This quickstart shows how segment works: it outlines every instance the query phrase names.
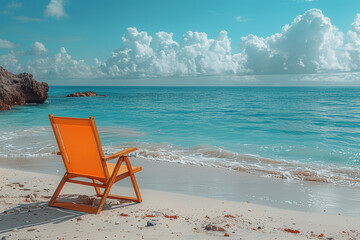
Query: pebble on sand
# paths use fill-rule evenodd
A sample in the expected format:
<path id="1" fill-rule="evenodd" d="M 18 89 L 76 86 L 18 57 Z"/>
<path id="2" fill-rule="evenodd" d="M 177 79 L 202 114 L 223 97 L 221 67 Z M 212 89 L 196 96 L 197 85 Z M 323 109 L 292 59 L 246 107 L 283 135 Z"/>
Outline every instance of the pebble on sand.
<path id="1" fill-rule="evenodd" d="M 154 226 L 156 225 L 156 223 L 151 221 L 147 221 L 147 227 Z"/>

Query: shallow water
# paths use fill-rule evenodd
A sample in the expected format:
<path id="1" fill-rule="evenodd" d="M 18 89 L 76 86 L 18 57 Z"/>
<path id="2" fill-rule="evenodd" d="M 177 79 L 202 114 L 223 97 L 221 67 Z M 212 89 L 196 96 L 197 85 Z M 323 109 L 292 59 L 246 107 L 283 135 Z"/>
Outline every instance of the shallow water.
<path id="1" fill-rule="evenodd" d="M 50 87 L 47 104 L 14 107 L 11 111 L 0 112 L 0 157 L 43 156 L 54 154 L 57 150 L 47 114 L 72 117 L 85 117 L 94 116 L 100 133 L 101 140 L 106 152 L 111 153 L 116 149 L 128 146 L 138 146 L 137 156 L 155 160 L 228 168 L 264 176 L 272 176 L 277 178 L 338 183 L 343 184 L 359 184 L 360 170 L 360 88 L 290 87 Z M 70 98 L 64 97 L 71 92 L 89 90 L 108 96 L 104 97 Z"/>

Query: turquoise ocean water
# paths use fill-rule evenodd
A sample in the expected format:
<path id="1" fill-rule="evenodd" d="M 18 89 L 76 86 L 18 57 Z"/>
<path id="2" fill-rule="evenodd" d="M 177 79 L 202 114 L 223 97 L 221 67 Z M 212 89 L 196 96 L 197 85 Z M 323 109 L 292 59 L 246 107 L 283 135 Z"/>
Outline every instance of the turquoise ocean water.
<path id="1" fill-rule="evenodd" d="M 141 158 L 146 158 L 155 160 L 227 168 L 261 175 L 287 179 L 332 182 L 342 184 L 359 184 L 360 172 L 360 88 L 318 87 L 73 87 L 50 86 L 48 101 L 42 105 L 15 106 L 9 111 L 0 112 L 0 157 L 49 156 L 58 150 L 51 130 L 48 115 L 72 117 L 84 117 L 94 116 L 99 130 L 102 144 L 108 154 L 127 146 L 137 146 L 139 150 L 136 155 Z M 107 95 L 106 97 L 66 98 L 69 93 L 88 90 Z"/>

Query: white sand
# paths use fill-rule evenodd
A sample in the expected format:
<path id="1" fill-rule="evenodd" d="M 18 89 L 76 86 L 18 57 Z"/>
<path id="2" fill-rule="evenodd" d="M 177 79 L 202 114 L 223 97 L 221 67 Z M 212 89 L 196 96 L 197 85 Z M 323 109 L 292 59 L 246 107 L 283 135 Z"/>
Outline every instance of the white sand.
<path id="1" fill-rule="evenodd" d="M 124 239 L 217 239 L 227 233 L 230 239 L 341 239 L 360 239 L 360 217 L 353 217 L 286 210 L 244 202 L 225 201 L 181 194 L 142 189 L 143 202 L 139 204 L 125 203 L 115 206 L 116 201 L 109 201 L 109 207 L 98 215 L 88 214 L 53 208 L 47 206 L 48 197 L 52 195 L 61 177 L 57 176 L 0 168 L 1 183 L 0 190 L 0 237 L 11 239 Z M 95 194 L 91 188 L 69 184 L 62 193 Z M 224 228 L 226 231 L 209 231 L 204 229 L 207 224 L 212 224 Z M 112 192 L 117 193 L 128 194 L 131 189 L 124 187 L 115 187 Z M 301 231 L 299 233 L 292 233 L 284 231 L 285 228 Z M 146 227 L 148 220 L 157 225 Z M 177 216 L 177 219 L 166 218 L 164 215 Z M 154 217 L 146 217 L 146 215 L 154 215 Z M 121 216 L 122 213 L 129 216 Z M 318 236 L 323 233 L 323 237 Z"/>
<path id="2" fill-rule="evenodd" d="M 320 213 L 337 214 L 356 217 L 360 216 L 360 186 L 337 185 L 319 182 L 289 181 L 281 179 L 260 177 L 242 172 L 210 167 L 191 165 L 162 162 L 151 160 L 131 158 L 131 163 L 136 166 L 142 166 L 143 170 L 136 174 L 139 185 L 141 189 L 148 189 L 178 193 L 216 199 L 240 202 L 249 202 L 267 206 L 291 210 Z M 64 172 L 64 167 L 60 156 L 53 155 L 53 156 L 42 157 L 4 158 L 0 158 L 0 167 L 36 172 L 48 173 L 53 175 L 62 176 Z"/>

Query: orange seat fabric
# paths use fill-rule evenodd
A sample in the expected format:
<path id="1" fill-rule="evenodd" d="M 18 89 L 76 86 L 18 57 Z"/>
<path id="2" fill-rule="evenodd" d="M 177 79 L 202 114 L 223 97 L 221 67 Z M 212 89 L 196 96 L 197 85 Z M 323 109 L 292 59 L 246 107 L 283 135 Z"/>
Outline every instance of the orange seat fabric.
<path id="1" fill-rule="evenodd" d="M 121 166 L 117 174 L 118 177 L 120 175 L 128 172 L 127 166 L 125 165 L 121 165 Z M 115 163 L 108 163 L 107 161 L 106 165 L 107 163 L 108 170 L 110 175 L 112 175 L 113 172 L 116 165 Z M 138 166 L 132 166 L 132 169 L 134 173 L 138 172 L 142 170 L 142 167 Z"/>

